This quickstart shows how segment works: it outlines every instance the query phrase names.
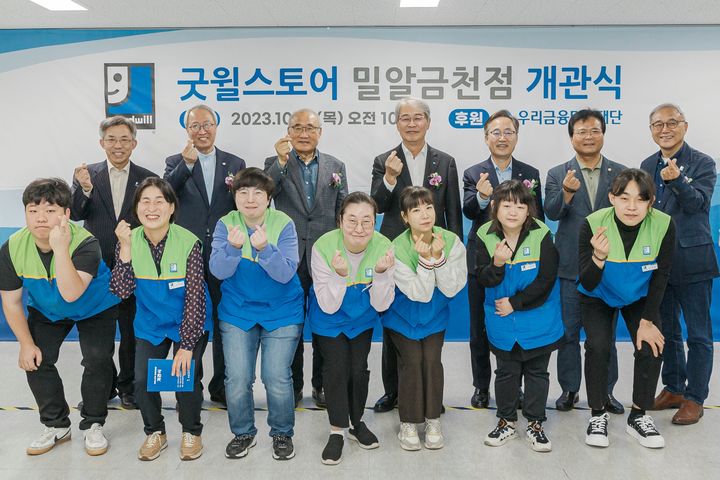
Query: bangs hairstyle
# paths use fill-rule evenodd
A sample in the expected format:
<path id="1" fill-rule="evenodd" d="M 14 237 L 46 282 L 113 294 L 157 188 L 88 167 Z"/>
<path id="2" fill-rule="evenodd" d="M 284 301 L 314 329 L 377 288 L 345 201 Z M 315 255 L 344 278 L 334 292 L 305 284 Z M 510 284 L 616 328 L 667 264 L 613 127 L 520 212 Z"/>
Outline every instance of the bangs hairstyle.
<path id="1" fill-rule="evenodd" d="M 497 214 L 501 202 L 505 201 L 527 205 L 528 216 L 523 226 L 523 230 L 527 230 L 533 225 L 535 216 L 537 215 L 535 200 L 530 189 L 517 179 L 513 179 L 504 182 L 494 189 L 492 196 L 491 216 L 492 226 L 492 230 L 499 231 L 503 231 L 502 226 L 497 218 Z"/>
<path id="2" fill-rule="evenodd" d="M 401 212 L 407 213 L 412 209 L 417 207 L 422 204 L 427 204 L 434 205 L 432 192 L 428 189 L 424 187 L 414 186 L 405 187 L 399 196 Z"/>
<path id="3" fill-rule="evenodd" d="M 70 208 L 71 198 L 71 191 L 69 186 L 63 179 L 57 178 L 41 178 L 35 180 L 28 185 L 23 192 L 22 199 L 23 204 L 26 208 L 30 204 L 40 205 L 45 202 L 57 205 L 64 209 Z"/>
<path id="4" fill-rule="evenodd" d="M 349 205 L 356 204 L 366 204 L 370 205 L 373 211 L 373 220 L 376 217 L 378 208 L 376 202 L 367 194 L 363 192 L 353 192 L 349 194 L 344 198 L 339 211 L 337 221 L 339 227 L 342 218 L 344 215 L 345 211 Z"/>
<path id="5" fill-rule="evenodd" d="M 238 172 L 233 179 L 232 186 L 233 197 L 237 191 L 242 188 L 253 187 L 265 191 L 269 200 L 271 199 L 275 189 L 275 184 L 272 178 L 261 169 L 254 167 L 249 167 Z"/>
<path id="6" fill-rule="evenodd" d="M 645 171 L 635 168 L 629 168 L 622 171 L 615 179 L 611 187 L 610 192 L 613 196 L 620 196 L 624 193 L 627 186 L 631 181 L 635 181 L 638 186 L 640 198 L 645 201 L 651 201 L 655 196 L 655 184 L 653 178 Z"/>
<path id="7" fill-rule="evenodd" d="M 136 189 L 133 201 L 133 208 L 132 212 L 137 221 L 137 209 L 140 203 L 144 190 L 150 187 L 155 187 L 159 189 L 166 202 L 174 206 L 174 211 L 170 218 L 170 223 L 174 223 L 175 217 L 178 212 L 179 205 L 177 197 L 174 190 L 168 181 L 158 177 L 148 177 L 140 183 Z"/>

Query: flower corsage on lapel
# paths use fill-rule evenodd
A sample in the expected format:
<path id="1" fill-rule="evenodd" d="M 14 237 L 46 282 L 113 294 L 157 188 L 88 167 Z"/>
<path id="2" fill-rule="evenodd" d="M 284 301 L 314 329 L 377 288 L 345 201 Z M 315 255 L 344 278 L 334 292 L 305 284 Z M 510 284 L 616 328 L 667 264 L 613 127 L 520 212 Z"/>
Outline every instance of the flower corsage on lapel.
<path id="1" fill-rule="evenodd" d="M 442 176 L 437 173 L 438 172 L 432 172 L 428 177 L 428 181 L 430 186 L 434 187 L 437 191 L 442 185 L 443 180 Z"/>
<path id="2" fill-rule="evenodd" d="M 227 186 L 229 191 L 232 191 L 232 186 L 234 178 L 234 174 L 230 171 L 228 171 L 226 176 L 224 180 L 225 185 Z"/>
<path id="3" fill-rule="evenodd" d="M 331 180 L 329 184 L 329 186 L 336 189 L 340 189 L 344 186 L 342 173 L 338 172 L 334 172 L 331 176 Z"/>
<path id="4" fill-rule="evenodd" d="M 523 185 L 527 187 L 531 192 L 532 196 L 536 196 L 536 193 L 534 189 L 535 189 L 538 184 L 538 181 L 534 179 L 530 180 L 527 179 L 523 180 Z"/>

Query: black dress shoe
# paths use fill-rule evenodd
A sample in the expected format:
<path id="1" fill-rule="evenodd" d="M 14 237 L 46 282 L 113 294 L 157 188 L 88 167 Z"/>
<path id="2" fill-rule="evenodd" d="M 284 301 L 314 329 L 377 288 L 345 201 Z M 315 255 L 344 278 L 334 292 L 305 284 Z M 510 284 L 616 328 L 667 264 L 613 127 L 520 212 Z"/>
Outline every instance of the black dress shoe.
<path id="1" fill-rule="evenodd" d="M 579 402 L 579 396 L 577 392 L 570 392 L 564 391 L 561 396 L 557 399 L 555 404 L 558 411 L 569 411 L 573 409 L 575 404 Z"/>
<path id="2" fill-rule="evenodd" d="M 605 408 L 606 411 L 610 413 L 620 415 L 625 413 L 625 408 L 612 394 L 608 394 L 608 399 Z"/>
<path id="3" fill-rule="evenodd" d="M 483 390 L 476 388 L 471 398 L 471 406 L 475 408 L 489 408 L 489 394 L 488 390 Z"/>
<path id="4" fill-rule="evenodd" d="M 386 393 L 378 400 L 374 406 L 373 410 L 378 413 L 387 412 L 393 410 L 397 403 L 397 394 L 388 394 Z"/>
<path id="5" fill-rule="evenodd" d="M 210 396 L 210 400 L 213 402 L 221 404 L 226 407 L 227 405 L 226 397 L 224 389 L 220 391 L 215 393 L 211 393 Z"/>
<path id="6" fill-rule="evenodd" d="M 303 394 L 302 390 L 297 390 L 299 391 L 295 391 L 294 394 L 295 408 L 298 408 L 303 398 Z"/>
<path id="7" fill-rule="evenodd" d="M 314 399 L 315 403 L 318 408 L 326 408 L 327 406 L 326 399 L 324 391 L 322 387 L 318 388 L 312 388 L 312 398 Z"/>
<path id="8" fill-rule="evenodd" d="M 135 401 L 134 395 L 129 393 L 122 393 L 119 395 L 122 408 L 128 410 L 137 409 L 138 407 Z"/>
<path id="9" fill-rule="evenodd" d="M 521 410 L 522 410 L 524 401 L 524 393 L 522 389 L 522 388 L 519 389 L 518 398 L 518 409 Z"/>

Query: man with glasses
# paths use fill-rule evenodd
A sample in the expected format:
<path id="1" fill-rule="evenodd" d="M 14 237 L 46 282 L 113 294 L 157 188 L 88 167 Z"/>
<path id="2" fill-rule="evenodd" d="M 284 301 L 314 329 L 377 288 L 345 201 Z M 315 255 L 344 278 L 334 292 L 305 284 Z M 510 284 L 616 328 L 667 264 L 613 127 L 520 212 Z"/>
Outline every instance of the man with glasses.
<path id="1" fill-rule="evenodd" d="M 703 404 L 708 395 L 713 359 L 713 340 L 710 307 L 713 279 L 719 275 L 709 223 L 710 204 L 716 180 L 716 164 L 711 157 L 689 146 L 684 140 L 688 125 L 680 108 L 673 104 L 661 104 L 651 111 L 649 119 L 651 135 L 660 150 L 643 161 L 640 167 L 654 177 L 657 191 L 654 207 L 670 215 L 675 222 L 677 240 L 670 277 L 660 308 L 664 341 L 662 380 L 665 387 L 655 400 L 654 409 L 680 408 L 671 419 L 674 424 L 685 425 L 697 423 L 703 415 Z M 681 310 L 686 324 L 688 353 L 686 358 L 679 318 Z"/>
<path id="2" fill-rule="evenodd" d="M 487 408 L 489 404 L 489 388 L 491 377 L 490 352 L 485 326 L 484 309 L 484 289 L 480 285 L 476 275 L 477 229 L 490 219 L 490 198 L 494 188 L 503 182 L 512 179 L 519 179 L 531 190 L 535 200 L 537 218 L 544 221 L 539 170 L 514 158 L 513 153 L 518 141 L 519 122 L 508 110 L 501 110 L 491 115 L 484 123 L 485 142 L 490 150 L 490 158 L 467 169 L 463 177 L 464 189 L 463 214 L 473 222 L 468 238 L 467 249 L 468 279 L 468 296 L 470 308 L 470 347 L 474 392 L 471 398 L 471 405 L 475 408 Z"/>
<path id="3" fill-rule="evenodd" d="M 185 125 L 188 138 L 185 147 L 181 153 L 167 157 L 164 177 L 172 186 L 176 193 L 179 203 L 175 223 L 189 230 L 203 242 L 204 269 L 213 309 L 213 375 L 208 387 L 211 400 L 225 405 L 225 365 L 217 311 L 221 298 L 221 281 L 211 274 L 208 265 L 211 249 L 212 234 L 219 219 L 235 208 L 235 203 L 231 190 L 232 177 L 246 166 L 245 161 L 241 158 L 218 149 L 215 145 L 218 117 L 214 110 L 207 106 L 200 104 L 189 109 L 184 116 Z M 202 376 L 202 365 L 198 365 L 196 373 Z"/>
<path id="4" fill-rule="evenodd" d="M 425 186 L 433 192 L 434 207 L 436 215 L 436 225 L 449 230 L 463 238 L 463 227 L 457 169 L 454 158 L 449 155 L 426 144 L 426 135 L 431 123 L 429 106 L 426 102 L 413 98 L 405 98 L 398 102 L 395 109 L 396 119 L 396 127 L 403 142 L 394 148 L 377 156 L 374 160 L 372 174 L 371 195 L 378 206 L 378 212 L 385 214 L 379 231 L 392 241 L 407 228 L 401 218 L 400 195 L 403 189 L 408 186 Z M 373 407 L 376 412 L 384 412 L 392 410 L 397 403 L 398 389 L 397 352 L 386 331 L 383 337 L 382 373 L 385 392 Z"/>
<path id="5" fill-rule="evenodd" d="M 83 164 L 75 168 L 73 178 L 71 204 L 71 219 L 77 221 L 83 220 L 85 229 L 98 239 L 104 263 L 112 270 L 115 262 L 115 248 L 117 240 L 115 232 L 118 223 L 122 220 L 130 224 L 133 228 L 139 225 L 132 210 L 133 199 L 137 185 L 149 177 L 157 177 L 156 173 L 139 166 L 130 160 L 133 151 L 137 145 L 136 135 L 137 131 L 135 123 L 130 119 L 120 116 L 103 119 L 99 128 L 101 148 L 105 151 L 106 160 L 88 165 Z M 120 333 L 120 342 L 118 354 L 119 364 L 119 373 L 113 363 L 113 387 L 109 397 L 119 396 L 122 408 L 129 409 L 136 408 L 134 393 L 135 338 L 133 327 L 133 322 L 135 315 L 135 298 L 133 294 L 119 304 L 117 321 Z"/>
<path id="6" fill-rule="evenodd" d="M 273 198 L 276 209 L 284 212 L 294 221 L 298 236 L 299 254 L 298 275 L 305 294 L 305 306 L 312 282 L 310 265 L 313 245 L 320 236 L 337 227 L 337 216 L 343 200 L 348 192 L 348 188 L 345 164 L 334 156 L 321 152 L 317 148 L 322 132 L 319 115 L 311 109 L 302 109 L 293 113 L 290 119 L 287 134 L 275 143 L 276 156 L 265 159 L 265 172 L 271 176 L 276 186 Z M 317 406 L 322 407 L 326 405 L 322 379 L 322 360 L 318 346 L 313 339 L 312 396 Z M 293 381 L 296 406 L 302 400 L 303 392 L 304 343 L 301 335 L 292 365 Z"/>
<path id="7" fill-rule="evenodd" d="M 578 274 L 578 234 L 586 216 L 597 210 L 611 206 L 607 195 L 615 178 L 626 167 L 608 159 L 601 154 L 606 126 L 603 113 L 597 110 L 583 109 L 573 114 L 568 123 L 568 131 L 575 154 L 573 158 L 551 169 L 546 180 L 544 208 L 547 218 L 558 222 L 555 243 L 560 255 L 559 271 L 563 322 L 566 331 L 558 350 L 557 361 L 558 379 L 563 392 L 556 402 L 557 411 L 570 411 L 578 401 L 582 374 L 582 365 L 579 341 L 581 324 L 580 311 L 580 300 L 576 285 Z M 613 390 L 618 378 L 617 353 L 614 340 L 614 333 L 617 320 L 615 316 L 608 374 L 608 399 L 604 411 L 592 413 L 602 415 L 606 412 L 623 415 L 625 407 L 613 397 Z"/>

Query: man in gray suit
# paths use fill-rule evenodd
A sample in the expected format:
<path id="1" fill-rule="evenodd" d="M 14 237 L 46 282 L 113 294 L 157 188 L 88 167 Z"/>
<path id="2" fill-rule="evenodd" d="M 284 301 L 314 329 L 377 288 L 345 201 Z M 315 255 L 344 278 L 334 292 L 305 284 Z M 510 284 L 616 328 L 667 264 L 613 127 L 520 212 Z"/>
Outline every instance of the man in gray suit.
<path id="1" fill-rule="evenodd" d="M 578 274 L 578 240 L 579 230 L 587 215 L 599 209 L 610 207 L 608 193 L 615 178 L 626 167 L 601 155 L 606 127 L 602 111 L 584 109 L 573 114 L 568 124 L 570 139 L 576 154 L 572 159 L 549 170 L 546 182 L 544 206 L 545 214 L 548 219 L 558 221 L 555 243 L 560 255 L 559 271 L 563 320 L 566 333 L 558 351 L 557 364 L 559 382 L 563 392 L 556 402 L 557 411 L 570 411 L 579 400 L 578 393 L 581 381 L 581 357 L 579 339 L 581 325 L 579 296 L 576 286 Z M 613 396 L 612 392 L 618 377 L 617 368 L 617 353 L 613 342 L 609 372 L 607 412 L 621 414 L 625 411 L 623 407 Z"/>
<path id="2" fill-rule="evenodd" d="M 300 109 L 291 116 L 286 135 L 275 143 L 276 156 L 265 159 L 265 170 L 275 181 L 276 187 L 273 199 L 276 208 L 288 214 L 295 223 L 298 236 L 299 256 L 298 274 L 305 293 L 306 302 L 312 282 L 310 267 L 311 251 L 316 240 L 325 233 L 338 227 L 336 219 L 343 200 L 348 192 L 345 164 L 333 156 L 320 152 L 317 148 L 322 132 L 319 115 L 311 109 Z M 322 386 L 322 361 L 319 350 L 313 340 L 312 396 L 318 406 L 325 407 L 325 398 Z M 296 405 L 302 400 L 303 378 L 303 341 L 301 336 L 292 367 Z"/>

